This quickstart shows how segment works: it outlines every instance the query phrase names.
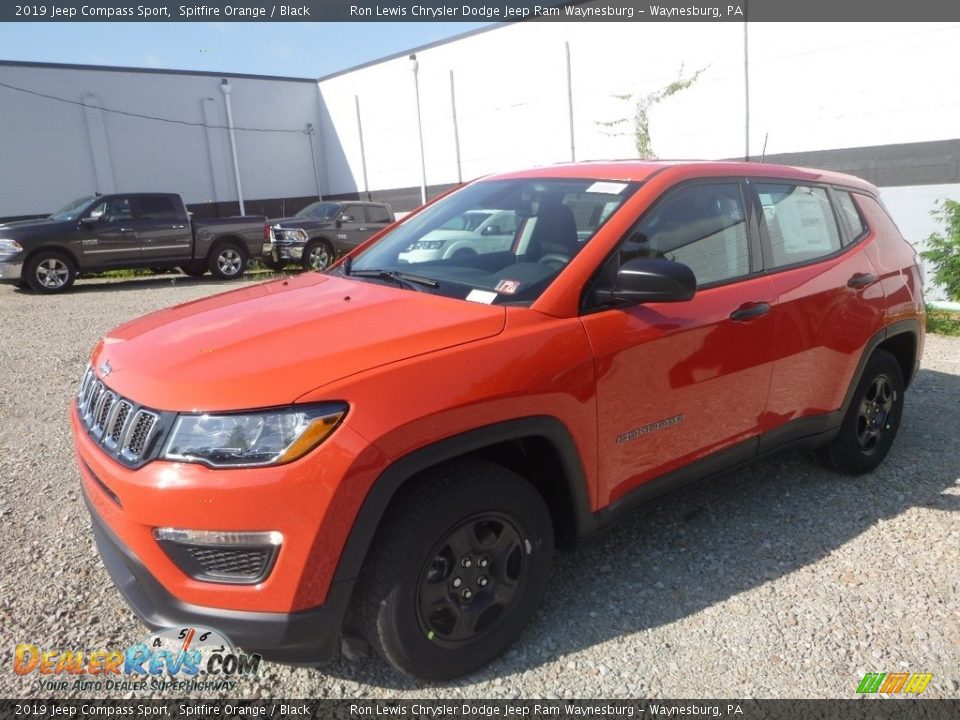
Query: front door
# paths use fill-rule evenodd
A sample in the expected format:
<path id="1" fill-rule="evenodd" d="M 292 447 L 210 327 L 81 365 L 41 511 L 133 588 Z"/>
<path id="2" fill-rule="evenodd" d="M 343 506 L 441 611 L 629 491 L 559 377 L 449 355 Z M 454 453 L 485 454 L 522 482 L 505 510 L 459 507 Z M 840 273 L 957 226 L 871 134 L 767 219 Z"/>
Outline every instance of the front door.
<path id="1" fill-rule="evenodd" d="M 363 205 L 351 205 L 345 207 L 339 216 L 336 235 L 340 245 L 347 251 L 357 246 L 373 234 L 367 227 L 364 209 Z"/>
<path id="2" fill-rule="evenodd" d="M 86 217 L 97 218 L 98 222 L 80 225 L 81 247 L 85 267 L 114 266 L 137 261 L 141 260 L 140 243 L 134 220 L 134 202 L 131 197 L 121 196 L 109 196 L 89 210 Z"/>
<path id="3" fill-rule="evenodd" d="M 768 311 L 773 300 L 772 282 L 758 272 L 760 263 L 751 249 L 753 214 L 748 214 L 741 183 L 734 179 L 686 185 L 670 190 L 636 223 L 595 282 L 609 283 L 622 263 L 634 257 L 663 257 L 690 265 L 698 279 L 698 291 L 692 300 L 678 303 L 647 303 L 624 308 L 588 308 L 582 319 L 594 353 L 598 403 L 599 503 L 602 507 L 659 476 L 725 449 L 744 460 L 754 454 L 763 416 L 772 370 L 773 323 Z"/>

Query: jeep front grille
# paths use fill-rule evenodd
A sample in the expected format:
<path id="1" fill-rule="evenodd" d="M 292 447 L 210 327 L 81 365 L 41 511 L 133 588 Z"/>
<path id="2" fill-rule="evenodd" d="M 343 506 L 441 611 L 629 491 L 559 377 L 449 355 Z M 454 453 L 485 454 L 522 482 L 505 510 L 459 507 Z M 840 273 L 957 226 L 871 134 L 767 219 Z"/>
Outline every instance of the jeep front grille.
<path id="1" fill-rule="evenodd" d="M 144 460 L 156 433 L 160 419 L 159 414 L 113 392 L 98 378 L 92 368 L 88 368 L 81 382 L 77 395 L 77 407 L 80 420 L 90 437 L 108 453 L 128 465 L 137 466 Z"/>

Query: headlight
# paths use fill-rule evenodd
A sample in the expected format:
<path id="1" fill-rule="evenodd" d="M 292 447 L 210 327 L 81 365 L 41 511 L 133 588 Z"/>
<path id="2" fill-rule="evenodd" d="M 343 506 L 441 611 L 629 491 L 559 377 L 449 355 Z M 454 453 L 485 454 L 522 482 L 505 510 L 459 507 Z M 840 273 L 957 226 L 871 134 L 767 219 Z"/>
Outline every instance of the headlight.
<path id="1" fill-rule="evenodd" d="M 444 245 L 445 241 L 441 240 L 421 240 L 413 243 L 407 248 L 408 251 L 419 250 L 434 250 L 439 249 Z"/>
<path id="2" fill-rule="evenodd" d="M 17 240 L 9 239 L 0 239 L 0 253 L 12 253 L 21 252 L 23 248 Z"/>
<path id="3" fill-rule="evenodd" d="M 319 444 L 334 430 L 347 412 L 347 406 L 343 404 L 318 405 L 252 413 L 213 415 L 178 415 L 161 456 L 163 459 L 200 463 L 212 467 L 239 467 L 284 464 L 300 458 Z"/>

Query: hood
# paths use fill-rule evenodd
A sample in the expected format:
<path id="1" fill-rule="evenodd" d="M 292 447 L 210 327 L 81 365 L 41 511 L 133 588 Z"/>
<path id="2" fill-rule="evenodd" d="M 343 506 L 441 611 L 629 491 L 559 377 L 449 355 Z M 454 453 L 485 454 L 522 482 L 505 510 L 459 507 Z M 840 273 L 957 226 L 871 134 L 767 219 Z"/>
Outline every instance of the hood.
<path id="1" fill-rule="evenodd" d="M 139 403 L 160 410 L 234 410 L 286 405 L 315 389 L 358 372 L 498 334 L 505 324 L 505 308 L 461 301 L 380 284 L 310 273 L 240 289 L 151 314 L 113 329 L 95 349 L 92 365 L 99 370 L 107 360 L 111 369 L 105 381 L 113 390 Z"/>
<path id="2" fill-rule="evenodd" d="M 267 221 L 270 226 L 278 225 L 284 229 L 314 229 L 324 227 L 329 227 L 334 225 L 334 221 L 330 219 L 317 219 L 309 218 L 287 217 L 289 218 L 271 219 Z"/>
<path id="3" fill-rule="evenodd" d="M 55 220 L 47 218 L 0 223 L 0 237 L 18 240 L 31 237 L 38 234 L 47 234 L 58 229 L 72 228 L 76 226 L 77 221 Z"/>

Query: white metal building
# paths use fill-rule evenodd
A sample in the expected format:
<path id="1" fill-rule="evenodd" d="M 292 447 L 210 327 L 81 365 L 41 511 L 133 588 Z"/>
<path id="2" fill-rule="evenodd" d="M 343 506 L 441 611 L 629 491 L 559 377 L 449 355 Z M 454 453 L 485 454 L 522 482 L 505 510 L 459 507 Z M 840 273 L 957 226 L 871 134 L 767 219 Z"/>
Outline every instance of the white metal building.
<path id="1" fill-rule="evenodd" d="M 0 85 L 0 156 L 5 173 L 0 196 L 0 218 L 42 214 L 95 189 L 180 191 L 196 213 L 235 214 L 239 177 L 247 213 L 289 214 L 319 195 L 353 197 L 367 193 L 406 211 L 419 203 L 422 178 L 414 78 L 419 87 L 427 194 L 457 182 L 500 170 L 561 161 L 635 156 L 633 134 L 612 134 L 611 122 L 633 116 L 634 102 L 682 76 L 703 70 L 693 85 L 649 109 L 653 151 L 665 158 L 759 158 L 764 151 L 769 160 L 853 172 L 881 186 L 886 203 L 906 237 L 917 244 L 937 227 L 928 214 L 938 198 L 960 198 L 960 63 L 954 62 L 960 27 L 946 24 L 648 23 L 525 23 L 504 25 L 416 50 L 417 73 L 406 53 L 314 81 L 308 68 L 298 69 L 299 79 L 190 72 L 121 69 L 1 62 Z M 230 147 L 223 79 L 231 86 L 236 163 Z"/>

